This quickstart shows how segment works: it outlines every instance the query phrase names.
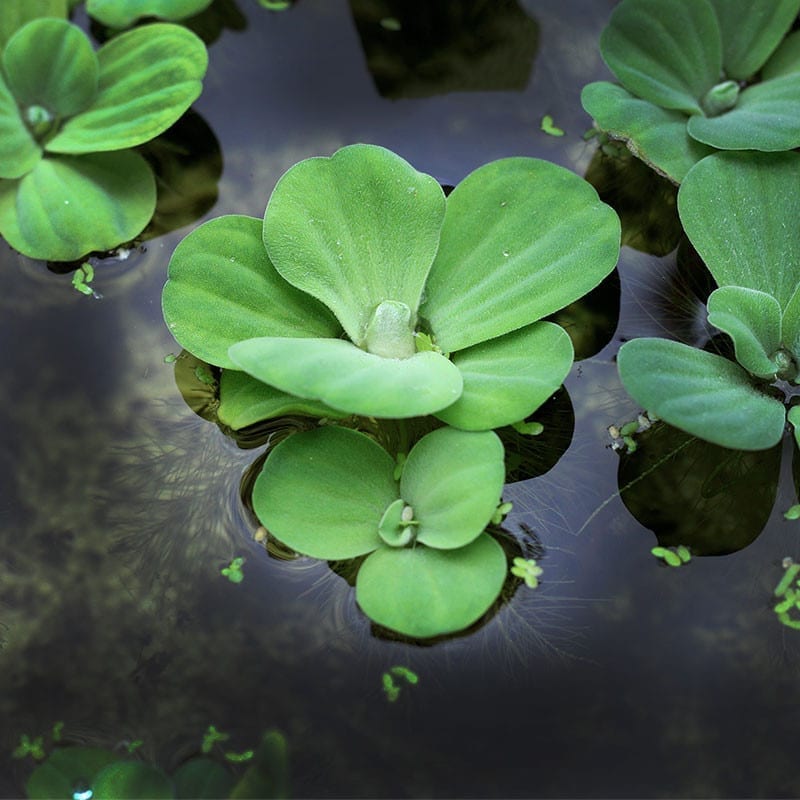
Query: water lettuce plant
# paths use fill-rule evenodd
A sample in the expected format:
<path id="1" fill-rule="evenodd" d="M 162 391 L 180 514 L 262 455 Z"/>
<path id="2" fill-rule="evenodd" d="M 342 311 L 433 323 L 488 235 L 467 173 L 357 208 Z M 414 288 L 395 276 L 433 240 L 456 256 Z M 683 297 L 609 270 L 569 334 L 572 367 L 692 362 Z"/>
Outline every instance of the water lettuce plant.
<path id="1" fill-rule="evenodd" d="M 668 423 L 709 442 L 733 449 L 755 450 L 771 448 L 782 438 L 788 416 L 799 442 L 800 409 L 793 407 L 787 412 L 785 398 L 800 381 L 800 230 L 796 224 L 800 210 L 800 153 L 717 153 L 702 160 L 687 173 L 678 194 L 678 211 L 687 234 L 719 286 L 707 300 L 708 324 L 728 335 L 733 344 L 736 361 L 675 341 L 656 338 L 633 339 L 621 347 L 618 358 L 619 374 L 627 391 L 643 406 Z"/>
<path id="2" fill-rule="evenodd" d="M 173 252 L 163 296 L 164 317 L 177 342 L 202 360 L 222 368 L 220 418 L 233 427 L 289 413 L 398 419 L 434 414 L 445 423 L 469 430 L 486 430 L 520 421 L 542 404 L 562 382 L 573 362 L 572 343 L 563 328 L 542 319 L 593 289 L 615 267 L 619 248 L 619 219 L 584 180 L 562 167 L 532 158 L 505 158 L 480 167 L 463 180 L 446 199 L 440 184 L 388 150 L 360 143 L 343 148 L 330 157 L 310 158 L 295 165 L 277 182 L 262 220 L 234 215 L 213 219 L 189 234 Z"/>
<path id="3" fill-rule="evenodd" d="M 154 138 L 172 125 L 200 94 L 207 63 L 207 50 L 199 38 L 181 26 L 161 22 L 136 29 L 112 39 L 95 52 L 87 36 L 78 27 L 60 18 L 39 18 L 24 25 L 13 34 L 2 51 L 0 77 L 0 234 L 16 249 L 29 257 L 65 261 L 75 260 L 92 251 L 105 251 L 134 238 L 147 224 L 155 210 L 156 192 L 154 174 L 144 158 L 132 148 Z"/>
<path id="4" fill-rule="evenodd" d="M 715 150 L 787 151 L 800 146 L 800 33 L 786 35 L 800 11 L 800 0 L 623 0 L 614 10 L 600 40 L 601 55 L 621 85 L 604 81 L 588 84 L 582 92 L 582 104 L 600 130 L 627 141 L 633 153 L 678 184 L 694 163 Z"/>
<path id="5" fill-rule="evenodd" d="M 169 21 L 179 21 L 201 12 L 211 4 L 212 0 L 86 0 L 86 9 L 88 14 L 99 22 L 111 28 L 126 28 L 132 25 L 139 19 L 145 17 L 152 17 Z"/>

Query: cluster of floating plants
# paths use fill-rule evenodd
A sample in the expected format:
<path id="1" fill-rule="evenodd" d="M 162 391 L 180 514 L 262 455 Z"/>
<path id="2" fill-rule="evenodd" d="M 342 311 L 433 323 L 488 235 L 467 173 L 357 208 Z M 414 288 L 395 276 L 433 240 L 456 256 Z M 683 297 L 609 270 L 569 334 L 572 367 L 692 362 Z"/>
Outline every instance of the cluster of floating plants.
<path id="1" fill-rule="evenodd" d="M 271 534 L 298 553 L 329 560 L 364 558 L 355 581 L 358 604 L 377 624 L 413 637 L 429 637 L 460 630 L 482 616 L 497 597 L 509 570 L 504 550 L 485 530 L 498 515 L 505 475 L 503 446 L 494 429 L 522 422 L 554 394 L 573 365 L 573 344 L 563 328 L 543 319 L 591 290 L 615 268 L 619 247 L 619 221 L 587 182 L 565 169 L 535 158 L 504 158 L 473 171 L 446 197 L 440 185 L 391 151 L 363 143 L 296 164 L 277 182 L 262 220 L 239 216 L 220 217 L 195 229 L 175 248 L 163 297 L 164 316 L 173 335 L 186 350 L 220 369 L 218 417 L 233 429 L 288 414 L 318 417 L 318 427 L 291 435 L 272 449 L 253 490 L 253 509 Z M 370 421 L 383 421 L 387 435 Z"/>

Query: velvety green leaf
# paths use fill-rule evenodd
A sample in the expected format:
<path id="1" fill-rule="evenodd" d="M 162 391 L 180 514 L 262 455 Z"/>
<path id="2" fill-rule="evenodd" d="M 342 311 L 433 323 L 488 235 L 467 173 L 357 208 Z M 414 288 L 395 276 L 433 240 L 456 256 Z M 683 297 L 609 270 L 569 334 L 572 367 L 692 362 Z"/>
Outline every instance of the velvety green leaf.
<path id="1" fill-rule="evenodd" d="M 185 762 L 171 775 L 175 791 L 174 796 L 178 798 L 201 800 L 228 797 L 229 791 L 233 785 L 234 779 L 230 772 L 219 763 L 209 758 L 198 757 Z"/>
<path id="2" fill-rule="evenodd" d="M 324 306 L 284 281 L 271 264 L 261 241 L 261 221 L 250 217 L 230 215 L 210 220 L 188 234 L 177 246 L 169 263 L 168 278 L 162 297 L 163 314 L 172 334 L 181 345 L 207 362 L 226 368 L 237 368 L 228 356 L 228 349 L 236 342 L 261 336 L 282 336 L 337 337 L 342 331 L 336 320 Z"/>
<path id="3" fill-rule="evenodd" d="M 723 62 L 726 77 L 738 80 L 750 79 L 762 66 L 787 32 L 800 11 L 800 0 L 710 0 L 716 11 L 718 22 L 722 34 Z"/>
<path id="4" fill-rule="evenodd" d="M 773 357 L 781 344 L 781 332 L 782 310 L 777 300 L 767 293 L 736 286 L 724 286 L 712 292 L 707 301 L 709 323 L 728 334 L 733 341 L 738 362 L 753 375 L 774 380 L 778 368 Z"/>
<path id="5" fill-rule="evenodd" d="M 800 283 L 797 289 L 787 303 L 783 313 L 782 326 L 782 340 L 783 344 L 796 358 L 800 356 Z"/>
<path id="6" fill-rule="evenodd" d="M 19 178 L 35 167 L 42 154 L 41 148 L 35 141 L 21 117 L 16 100 L 7 86 L 0 71 L 0 178 Z"/>
<path id="7" fill-rule="evenodd" d="M 369 556 L 359 570 L 356 583 L 357 600 L 364 613 L 380 625 L 414 638 L 426 638 L 462 630 L 470 625 L 486 612 L 499 594 L 506 576 L 507 565 L 505 555 L 500 545 L 486 533 L 482 534 L 466 547 L 450 550 L 438 550 L 421 545 L 411 548 L 381 548 Z"/>
<path id="8" fill-rule="evenodd" d="M 472 541 L 485 529 L 500 501 L 505 477 L 503 445 L 493 431 L 467 432 L 444 426 L 424 436 L 411 450 L 404 465 L 400 485 L 400 496 L 413 509 L 414 519 L 418 520 L 417 542 L 439 549 L 449 549 L 461 547 Z"/>
<path id="9" fill-rule="evenodd" d="M 97 93 L 98 81 L 98 60 L 87 36 L 76 26 L 62 19 L 43 18 L 34 20 L 21 28 L 11 37 L 2 53 L 2 62 L 9 87 L 22 106 L 38 105 L 43 107 L 55 117 L 68 117 L 81 111 L 91 103 Z"/>
<path id="10" fill-rule="evenodd" d="M 0 233 L 12 247 L 29 257 L 59 261 L 77 260 L 91 251 L 106 251 L 131 240 L 140 233 L 152 216 L 156 198 L 155 181 L 149 166 L 139 154 L 131 150 L 112 153 L 100 153 L 74 157 L 43 158 L 33 170 L 17 181 L 0 182 Z"/>
<path id="11" fill-rule="evenodd" d="M 452 354 L 452 360 L 462 374 L 464 386 L 461 396 L 456 402 L 435 415 L 448 424 L 466 430 L 486 430 L 508 425 L 526 418 L 551 396 L 562 383 L 573 364 L 573 347 L 569 336 L 559 325 L 541 321 L 506 335 Z"/>
<path id="12" fill-rule="evenodd" d="M 787 420 L 792 426 L 795 441 L 800 449 L 800 406 L 795 405 L 791 407 L 787 413 Z"/>
<path id="13" fill-rule="evenodd" d="M 107 765 L 118 760 L 120 755 L 98 748 L 71 746 L 56 749 L 32 772 L 25 785 L 26 795 L 30 800 L 52 800 L 52 798 L 71 798 L 77 781 L 91 781 L 98 772 Z"/>
<path id="14" fill-rule="evenodd" d="M 279 444 L 269 455 L 253 489 L 253 507 L 262 524 L 282 542 L 299 553 L 322 559 L 346 559 L 369 553 L 381 544 L 377 531 L 384 511 L 399 495 L 398 483 L 393 478 L 395 461 L 379 444 L 360 432 L 329 425 L 312 431 L 293 434 Z"/>
<path id="15" fill-rule="evenodd" d="M 181 20 L 198 13 L 210 5 L 211 0 L 87 0 L 86 5 L 87 13 L 102 24 L 112 28 L 126 28 L 130 26 L 140 17 L 153 17 L 173 21 Z"/>
<path id="16" fill-rule="evenodd" d="M 718 82 L 722 66 L 722 48 L 720 31 L 714 11 L 708 0 L 624 0 L 616 6 L 600 38 L 601 53 L 610 69 L 625 87 L 639 97 L 664 108 L 680 110 L 690 114 L 702 113 L 699 102 L 710 88 Z"/>
<path id="17" fill-rule="evenodd" d="M 298 339 L 263 337 L 240 342 L 229 349 L 229 356 L 234 365 L 253 376 L 285 392 L 309 399 L 316 399 L 345 413 L 382 418 L 406 418 L 433 413 L 451 404 L 460 396 L 463 385 L 461 375 L 456 366 L 445 357 L 434 352 L 422 352 L 405 359 L 384 358 L 364 351 L 344 339 Z"/>
<path id="18" fill-rule="evenodd" d="M 715 154 L 699 162 L 687 175 L 678 193 L 678 209 L 685 231 L 719 285 L 741 286 L 772 294 L 784 308 L 800 282 L 800 225 L 800 153 L 743 153 L 729 152 Z"/>
<path id="19" fill-rule="evenodd" d="M 171 781 L 163 771 L 152 765 L 139 761 L 118 761 L 107 766 L 99 772 L 92 782 L 92 800 L 139 800 L 144 797 L 150 800 L 159 800 L 173 797 Z"/>
<path id="20" fill-rule="evenodd" d="M 722 357 L 676 342 L 663 339 L 643 338 L 629 341 L 620 348 L 618 362 L 620 377 L 628 393 L 648 411 L 653 411 L 665 422 L 712 443 L 733 449 L 750 450 L 766 449 L 777 443 L 783 435 L 785 413 L 783 404 L 755 388 L 744 370 L 736 364 Z"/>
<path id="21" fill-rule="evenodd" d="M 117 150 L 138 145 L 150 140 L 171 126 L 190 106 L 200 94 L 208 60 L 205 44 L 185 27 L 168 23 L 156 23 L 134 29 L 114 38 L 102 46 L 97 54 L 100 68 L 98 90 L 94 102 L 83 112 L 67 121 L 58 133 L 47 142 L 46 149 L 52 152 L 77 153 Z"/>
<path id="22" fill-rule="evenodd" d="M 426 299 L 419 312 L 428 321 L 437 344 L 446 352 L 456 351 L 529 325 L 584 295 L 612 271 L 618 259 L 620 242 L 620 221 L 612 209 L 600 201 L 593 186 L 563 167 L 539 159 L 519 157 L 496 160 L 477 169 L 464 179 L 448 197 L 440 246 L 426 285 Z"/>
<path id="23" fill-rule="evenodd" d="M 445 203 L 441 186 L 431 177 L 419 172 L 399 156 L 381 147 L 358 143 L 341 149 L 330 157 L 309 158 L 291 167 L 279 180 L 268 203 L 264 219 L 264 243 L 276 268 L 286 280 L 326 304 L 334 312 L 352 341 L 363 345 L 367 325 L 375 308 L 384 300 L 400 301 L 416 312 L 426 277 L 437 250 Z"/>
<path id="24" fill-rule="evenodd" d="M 790 74 L 800 72 L 800 31 L 795 31 L 786 37 L 764 66 L 761 73 L 762 80 L 768 80 Z"/>
<path id="25" fill-rule="evenodd" d="M 597 127 L 614 138 L 625 140 L 632 153 L 675 183 L 680 183 L 693 165 L 702 158 L 715 151 L 692 138 L 687 133 L 687 117 L 683 112 L 663 109 L 647 101 L 635 97 L 620 86 L 607 82 L 595 82 L 583 87 L 581 99 L 584 108 L 593 118 Z"/>
<path id="26" fill-rule="evenodd" d="M 729 111 L 714 117 L 691 117 L 688 123 L 688 131 L 691 136 L 701 142 L 720 149 L 741 150 L 784 151 L 800 146 L 800 73 L 795 72 L 750 86 L 741 92 L 735 107 Z"/>
<path id="27" fill-rule="evenodd" d="M 2 9 L 0 16 L 0 52 L 4 47 L 7 41 L 17 30 L 27 23 L 37 18 L 48 17 L 66 19 L 68 14 L 68 7 L 67 0 L 3 0 Z"/>
<path id="28" fill-rule="evenodd" d="M 243 372 L 226 368 L 221 375 L 219 393 L 220 402 L 217 412 L 218 420 L 236 431 L 260 421 L 290 415 L 297 415 L 336 419 L 345 415 L 319 402 L 304 399 L 282 392 Z"/>

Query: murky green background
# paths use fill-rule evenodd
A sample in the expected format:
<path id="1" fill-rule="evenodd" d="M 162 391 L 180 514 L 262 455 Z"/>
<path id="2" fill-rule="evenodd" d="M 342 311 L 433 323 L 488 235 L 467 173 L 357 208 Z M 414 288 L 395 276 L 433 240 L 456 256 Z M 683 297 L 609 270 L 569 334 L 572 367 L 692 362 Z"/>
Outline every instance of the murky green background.
<path id="1" fill-rule="evenodd" d="M 231 750 L 254 746 L 263 730 L 277 726 L 289 740 L 294 797 L 706 797 L 798 796 L 798 633 L 778 624 L 770 597 L 785 556 L 800 557 L 798 524 L 781 518 L 794 498 L 788 455 L 783 460 L 777 503 L 762 534 L 736 552 L 668 570 L 649 554 L 656 537 L 633 517 L 618 497 L 618 454 L 610 449 L 607 427 L 637 416 L 619 384 L 612 359 L 621 339 L 646 334 L 695 336 L 692 305 L 680 291 L 675 255 L 652 256 L 624 247 L 619 269 L 623 301 L 618 327 L 613 308 L 583 321 L 603 349 L 576 365 L 566 384 L 575 412 L 575 429 L 566 455 L 548 473 L 506 489 L 515 506 L 506 527 L 530 526 L 544 546 L 544 582 L 535 592 L 524 588 L 475 632 L 425 647 L 375 636 L 347 584 L 322 562 L 272 559 L 252 539 L 255 526 L 239 500 L 239 481 L 260 451 L 242 450 L 186 408 L 164 356 L 179 351 L 161 320 L 160 299 L 168 258 L 188 226 L 145 243 L 125 260 L 99 264 L 94 284 L 102 300 L 77 295 L 68 276 L 16 255 L 1 242 L 0 340 L 3 344 L 0 526 L 0 794 L 18 797 L 31 765 L 7 758 L 22 733 L 40 734 L 62 719 L 68 740 L 111 747 L 123 739 L 144 739 L 143 754 L 169 771 L 194 751 L 209 723 L 231 733 Z M 267 12 L 253 0 L 214 4 L 230 21 L 212 44 L 206 89 L 194 108 L 219 141 L 224 165 L 215 206 L 202 219 L 228 212 L 261 216 L 274 182 L 293 162 L 362 140 L 387 146 L 448 185 L 487 161 L 516 154 L 543 157 L 585 174 L 597 146 L 581 138 L 592 123 L 579 104 L 581 86 L 609 75 L 598 56 L 597 39 L 614 1 L 437 2 L 393 35 L 378 23 L 417 4 L 373 0 L 301 0 L 284 13 Z M 715 526 L 736 538 L 751 505 L 770 511 L 772 494 L 760 484 L 780 467 L 778 453 L 744 467 L 714 495 L 713 518 L 679 497 L 683 474 L 667 474 L 636 501 L 646 510 L 680 517 L 680 537 Z M 381 690 L 381 673 L 395 663 L 410 666 L 421 678 L 391 705 Z M 234 555 L 246 556 L 244 583 L 228 583 L 218 572 Z M 203 168 L 195 166 L 179 192 L 202 192 Z M 538 129 L 544 113 L 567 133 L 556 139 Z M 453 56 L 445 56 L 448 33 L 458 41 Z M 593 324 L 611 315 L 607 335 Z"/>

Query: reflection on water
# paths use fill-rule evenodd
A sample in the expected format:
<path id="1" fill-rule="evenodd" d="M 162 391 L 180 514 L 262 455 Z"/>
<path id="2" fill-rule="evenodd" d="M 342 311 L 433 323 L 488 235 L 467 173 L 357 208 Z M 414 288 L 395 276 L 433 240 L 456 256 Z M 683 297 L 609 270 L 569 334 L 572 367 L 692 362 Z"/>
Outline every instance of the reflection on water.
<path id="1" fill-rule="evenodd" d="M 161 320 L 159 300 L 168 258 L 184 230 L 153 238 L 125 262 L 96 263 L 99 302 L 75 293 L 69 278 L 0 248 L 5 279 L 0 326 L 4 349 L 0 516 L 0 680 L 3 686 L 1 747 L 9 754 L 21 733 L 40 734 L 63 718 L 67 740 L 106 745 L 142 738 L 144 755 L 172 771 L 211 723 L 232 734 L 231 749 L 246 749 L 268 728 L 278 727 L 289 741 L 294 796 L 798 796 L 800 785 L 795 749 L 798 636 L 775 619 L 773 594 L 785 555 L 797 558 L 797 526 L 781 516 L 796 498 L 788 458 L 780 464 L 776 490 L 766 485 L 775 453 L 762 454 L 763 462 L 717 462 L 698 477 L 674 472 L 642 477 L 637 520 L 620 497 L 617 476 L 654 452 L 643 435 L 635 456 L 622 458 L 611 449 L 606 428 L 639 413 L 617 381 L 613 357 L 622 338 L 668 332 L 691 343 L 708 335 L 697 322 L 698 294 L 685 288 L 703 273 L 672 253 L 659 257 L 625 248 L 619 269 L 622 299 L 619 315 L 601 305 L 575 313 L 587 351 L 544 416 L 545 432 L 520 448 L 520 458 L 537 457 L 539 474 L 506 487 L 515 507 L 504 526 L 513 534 L 533 530 L 543 574 L 536 590 L 520 585 L 491 619 L 473 634 L 424 647 L 374 636 L 347 583 L 322 561 L 270 558 L 254 536 L 258 527 L 240 502 L 240 479 L 261 451 L 241 448 L 185 406 L 164 356 L 178 351 Z M 224 28 L 210 51 L 212 71 L 197 109 L 221 145 L 225 163 L 217 203 L 206 215 L 233 211 L 259 216 L 276 178 L 293 162 L 360 139 L 384 144 L 445 182 L 456 183 L 475 166 L 502 155 L 540 155 L 584 173 L 594 151 L 580 136 L 591 124 L 576 100 L 582 84 L 607 76 L 594 47 L 613 1 L 557 0 L 518 3 L 539 26 L 538 51 L 526 86 L 514 92 L 455 93 L 393 103 L 376 95 L 349 4 L 337 0 L 303 0 L 279 15 L 239 1 L 248 28 Z M 648 530 L 656 496 L 683 505 L 680 483 L 698 487 L 700 531 L 745 537 L 761 522 L 769 492 L 777 494 L 762 533 L 737 552 L 666 570 L 649 552 L 657 537 Z M 397 664 L 413 669 L 420 681 L 389 703 L 381 675 Z M 0 769 L 0 795 L 17 797 L 30 765 L 16 760 Z M 244 557 L 242 584 L 231 584 L 219 571 L 235 557 Z M 545 112 L 568 134 L 557 140 L 538 131 Z M 685 514 L 677 538 L 697 534 Z"/>

